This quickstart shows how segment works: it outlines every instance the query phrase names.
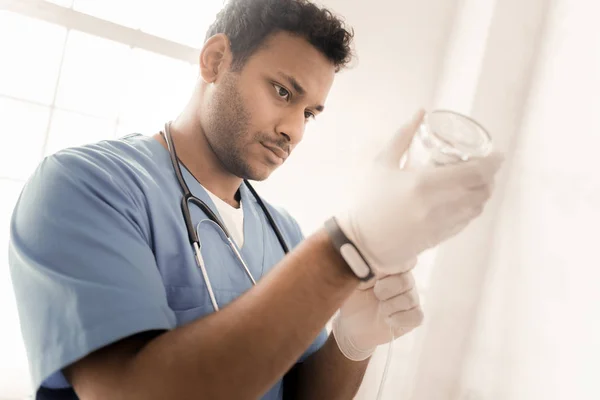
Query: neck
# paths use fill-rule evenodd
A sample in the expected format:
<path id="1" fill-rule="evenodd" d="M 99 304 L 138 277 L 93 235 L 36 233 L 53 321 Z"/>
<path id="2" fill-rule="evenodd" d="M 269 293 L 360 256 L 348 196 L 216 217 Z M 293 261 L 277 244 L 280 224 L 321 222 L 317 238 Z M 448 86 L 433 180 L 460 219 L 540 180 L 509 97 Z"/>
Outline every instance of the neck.
<path id="1" fill-rule="evenodd" d="M 212 193 L 227 203 L 235 207 L 239 207 L 239 198 L 237 194 L 243 179 L 230 173 L 217 157 L 207 140 L 200 122 L 196 116 L 198 105 L 190 103 L 170 126 L 170 131 L 179 159 L 199 183 Z M 166 142 L 159 133 L 153 136 L 167 148 Z"/>

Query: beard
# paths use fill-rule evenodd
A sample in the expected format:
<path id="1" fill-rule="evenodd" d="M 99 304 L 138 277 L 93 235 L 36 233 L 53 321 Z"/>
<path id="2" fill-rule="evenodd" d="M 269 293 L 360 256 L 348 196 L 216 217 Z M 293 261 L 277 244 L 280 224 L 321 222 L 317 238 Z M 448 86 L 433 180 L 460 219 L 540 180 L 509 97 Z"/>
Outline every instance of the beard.
<path id="1" fill-rule="evenodd" d="M 207 108 L 208 113 L 206 117 L 207 122 L 205 131 L 207 140 L 216 156 L 228 172 L 243 179 L 256 180 L 260 181 L 266 179 L 265 174 L 252 166 L 245 151 L 249 144 L 247 140 L 253 138 L 250 134 L 250 115 L 243 103 L 242 97 L 237 88 L 237 78 L 234 73 L 228 73 L 223 79 L 219 89 L 214 93 L 210 103 Z M 261 135 L 256 135 L 255 142 Z"/>

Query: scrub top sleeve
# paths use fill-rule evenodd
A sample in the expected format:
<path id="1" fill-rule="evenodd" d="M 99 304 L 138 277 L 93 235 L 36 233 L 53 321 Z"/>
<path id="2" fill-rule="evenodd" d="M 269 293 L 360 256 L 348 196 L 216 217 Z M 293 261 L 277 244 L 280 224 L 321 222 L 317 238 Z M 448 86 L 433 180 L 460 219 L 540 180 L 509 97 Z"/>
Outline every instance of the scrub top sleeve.
<path id="1" fill-rule="evenodd" d="M 44 386 L 55 387 L 68 386 L 60 370 L 93 351 L 123 338 L 142 331 L 172 329 L 175 325 L 175 318 L 167 303 L 165 290 L 153 254 L 143 208 L 144 201 L 134 195 L 118 177 L 124 174 L 116 172 L 116 163 L 96 162 L 98 157 L 82 152 L 72 151 L 49 157 L 43 161 L 25 186 L 14 210 L 10 228 L 9 261 L 12 282 L 16 298 L 22 333 L 28 357 L 33 384 L 36 389 L 45 381 Z"/>
<path id="2" fill-rule="evenodd" d="M 305 237 L 298 223 L 294 217 L 284 208 L 275 206 L 274 208 L 277 215 L 281 215 L 283 219 L 284 223 L 283 227 L 289 227 L 289 229 L 291 240 L 290 247 L 293 248 L 297 246 Z"/>
<path id="3" fill-rule="evenodd" d="M 297 221 L 292 217 L 290 215 L 290 219 L 292 220 L 293 225 L 295 228 L 296 234 L 298 239 L 296 244 L 294 245 L 297 245 L 302 241 L 304 240 L 305 236 L 303 233 L 301 228 Z"/>

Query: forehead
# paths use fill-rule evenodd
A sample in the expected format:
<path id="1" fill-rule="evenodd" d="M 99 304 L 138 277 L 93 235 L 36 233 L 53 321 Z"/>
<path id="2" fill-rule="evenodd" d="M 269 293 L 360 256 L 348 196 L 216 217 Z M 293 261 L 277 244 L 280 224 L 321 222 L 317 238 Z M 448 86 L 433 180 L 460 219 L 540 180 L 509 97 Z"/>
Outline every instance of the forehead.
<path id="1" fill-rule="evenodd" d="M 324 102 L 335 77 L 335 65 L 305 39 L 285 32 L 280 32 L 270 36 L 261 47 L 249 59 L 244 69 L 251 73 L 266 73 L 275 75 L 282 73 L 294 77 L 307 92 L 307 96 L 316 97 L 316 101 Z"/>

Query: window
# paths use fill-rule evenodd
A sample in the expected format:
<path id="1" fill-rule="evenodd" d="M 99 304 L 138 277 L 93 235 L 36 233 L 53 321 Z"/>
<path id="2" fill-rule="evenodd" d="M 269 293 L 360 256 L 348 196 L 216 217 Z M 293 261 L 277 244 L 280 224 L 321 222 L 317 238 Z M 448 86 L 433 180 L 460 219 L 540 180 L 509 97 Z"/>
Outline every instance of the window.
<path id="1" fill-rule="evenodd" d="M 0 115 L 2 120 L 4 144 L 0 148 L 0 241 L 6 249 L 10 216 L 24 183 L 44 157 L 61 149 L 136 132 L 149 135 L 158 131 L 167 120 L 174 118 L 191 94 L 198 71 L 195 60 L 208 26 L 222 5 L 220 0 L 190 2 L 185 0 L 144 2 L 140 0 L 21 0 L 0 11 Z M 0 355 L 0 398 L 22 398 L 31 394 L 25 352 L 21 339 L 16 309 L 8 272 L 7 255 L 4 249 L 0 259 L 0 309 L 4 320 Z"/>

